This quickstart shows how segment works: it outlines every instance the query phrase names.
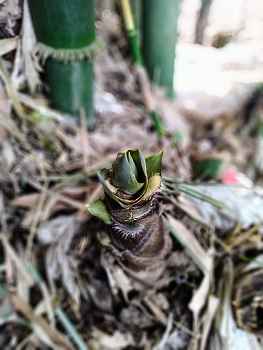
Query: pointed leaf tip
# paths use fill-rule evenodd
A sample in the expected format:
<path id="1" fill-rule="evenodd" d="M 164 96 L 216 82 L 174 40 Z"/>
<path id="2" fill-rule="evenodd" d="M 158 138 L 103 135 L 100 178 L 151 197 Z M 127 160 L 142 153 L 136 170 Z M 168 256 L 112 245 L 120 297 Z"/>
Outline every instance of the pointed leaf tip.
<path id="1" fill-rule="evenodd" d="M 134 151 L 129 151 L 122 153 L 118 153 L 117 157 L 114 163 L 113 169 L 113 173 L 110 181 L 113 186 L 121 190 L 127 194 L 132 195 L 139 191 L 143 186 L 145 184 L 138 181 L 139 174 L 139 170 L 138 165 L 135 158 L 134 160 L 131 153 Z"/>
<path id="2" fill-rule="evenodd" d="M 161 151 L 156 154 L 145 159 L 148 178 L 149 178 L 157 174 L 160 175 L 161 175 L 162 165 L 162 160 L 164 149 L 161 150 Z"/>
<path id="3" fill-rule="evenodd" d="M 102 199 L 99 199 L 95 201 L 86 205 L 87 208 L 91 214 L 97 217 L 102 220 L 107 224 L 111 223 L 110 222 L 110 215 L 105 204 Z"/>

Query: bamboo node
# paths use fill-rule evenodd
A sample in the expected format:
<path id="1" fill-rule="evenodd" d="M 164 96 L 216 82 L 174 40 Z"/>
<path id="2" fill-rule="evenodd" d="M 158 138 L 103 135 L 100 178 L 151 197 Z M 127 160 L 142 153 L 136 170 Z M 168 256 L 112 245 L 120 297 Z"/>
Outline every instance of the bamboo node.
<path id="1" fill-rule="evenodd" d="M 103 41 L 100 37 L 96 37 L 96 39 L 89 45 L 83 48 L 73 49 L 61 49 L 52 47 L 45 44 L 41 42 L 37 42 L 33 50 L 32 54 L 35 61 L 39 62 L 43 65 L 48 58 L 51 58 L 58 61 L 68 62 L 73 61 L 86 59 L 92 63 L 94 63 L 100 54 L 106 50 L 105 45 Z"/>

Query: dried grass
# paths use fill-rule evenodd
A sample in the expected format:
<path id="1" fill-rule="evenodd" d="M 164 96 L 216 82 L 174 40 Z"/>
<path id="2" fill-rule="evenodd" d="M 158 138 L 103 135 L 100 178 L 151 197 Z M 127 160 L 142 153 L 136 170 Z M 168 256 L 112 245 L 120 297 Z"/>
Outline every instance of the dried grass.
<path id="1" fill-rule="evenodd" d="M 231 308 L 232 296 L 236 281 L 242 276 L 262 248 L 262 214 L 257 209 L 262 202 L 261 196 L 250 190 L 221 187 L 198 186 L 181 182 L 191 179 L 188 147 L 195 137 L 195 126 L 187 121 L 175 103 L 166 101 L 160 89 L 152 91 L 157 111 L 163 119 L 166 135 L 162 140 L 157 137 L 137 85 L 135 67 L 125 58 L 125 40 L 119 29 L 117 13 L 111 13 L 112 26 L 101 19 L 102 34 L 107 44 L 117 38 L 111 46 L 108 55 L 99 61 L 96 68 L 96 107 L 97 121 L 94 130 L 87 131 L 82 113 L 79 123 L 50 108 L 42 95 L 34 96 L 17 90 L 20 82 L 28 79 L 32 92 L 39 81 L 32 75 L 28 52 L 31 42 L 23 43 L 24 70 L 16 67 L 11 80 L 11 59 L 1 60 L 1 91 L 0 138 L 2 145 L 0 151 L 0 225 L 1 229 L 0 254 L 0 342 L 3 349 L 112 349 L 189 349 L 234 350 L 241 346 L 227 343 L 242 334 L 243 344 L 254 342 L 256 349 L 262 348 L 254 335 L 238 328 Z M 84 205 L 102 197 L 102 189 L 96 177 L 97 169 L 110 166 L 118 151 L 140 148 L 146 157 L 160 150 L 165 147 L 163 163 L 163 194 L 159 197 L 174 243 L 172 255 L 164 262 L 165 269 L 158 281 L 153 282 L 148 270 L 142 276 L 122 265 L 121 252 L 112 246 L 104 226 L 88 214 Z M 1 39 L 0 55 L 16 50 L 19 58 L 18 38 Z M 236 222 L 243 219 L 244 224 L 237 227 Z M 179 133 L 183 137 L 180 142 L 176 137 Z M 224 193 L 231 199 L 226 201 Z"/>

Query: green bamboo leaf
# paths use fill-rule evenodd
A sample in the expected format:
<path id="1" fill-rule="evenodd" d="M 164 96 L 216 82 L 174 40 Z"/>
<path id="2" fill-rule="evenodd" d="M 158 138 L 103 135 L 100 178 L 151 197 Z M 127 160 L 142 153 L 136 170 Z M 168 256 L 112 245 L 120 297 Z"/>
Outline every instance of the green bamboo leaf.
<path id="1" fill-rule="evenodd" d="M 133 195 L 137 192 L 143 187 L 144 183 L 140 183 L 136 180 L 139 176 L 138 170 L 135 163 L 130 154 L 130 153 L 126 152 L 124 153 L 120 152 L 117 156 L 113 169 L 113 173 L 111 179 L 111 184 L 125 193 L 129 195 Z"/>
<path id="2" fill-rule="evenodd" d="M 89 350 L 88 346 L 86 344 L 81 336 L 75 327 L 66 314 L 61 307 L 57 307 L 55 310 L 55 312 L 63 325 L 67 331 L 71 336 L 74 341 L 77 345 L 78 346 L 78 350 Z"/>
<path id="3" fill-rule="evenodd" d="M 128 151 L 129 153 L 132 157 L 135 163 L 138 170 L 139 176 L 138 181 L 142 182 L 146 182 L 147 178 L 147 174 L 146 163 L 145 159 L 142 153 L 139 149 L 135 150 L 136 151 L 130 150 Z"/>
<path id="4" fill-rule="evenodd" d="M 165 131 L 161 120 L 159 116 L 156 111 L 152 111 L 150 115 L 153 122 L 154 122 L 155 128 L 157 132 L 157 134 L 160 138 L 164 136 L 165 135 Z"/>
<path id="5" fill-rule="evenodd" d="M 157 174 L 161 175 L 162 163 L 163 149 L 158 153 L 145 159 L 148 178 L 149 178 Z"/>
<path id="6" fill-rule="evenodd" d="M 220 208 L 221 209 L 226 209 L 230 210 L 230 209 L 227 204 L 202 192 L 195 189 L 194 190 L 194 186 L 189 184 L 183 183 L 176 183 L 176 187 L 177 187 L 179 191 L 186 193 L 188 195 L 201 200 L 209 203 L 216 207 Z"/>
<path id="7" fill-rule="evenodd" d="M 109 179 L 106 178 L 106 177 L 108 170 L 106 169 L 101 169 L 98 173 L 98 177 L 100 182 L 104 189 L 104 191 L 108 193 L 110 197 L 118 203 L 123 207 L 126 205 L 123 205 L 119 199 L 116 195 L 117 191 L 117 188 L 116 188 L 110 184 Z"/>
<path id="8" fill-rule="evenodd" d="M 127 152 L 127 157 L 131 170 L 131 171 L 135 176 L 137 180 L 138 178 L 139 173 L 136 165 L 130 152 L 128 154 Z"/>
<path id="9" fill-rule="evenodd" d="M 104 189 L 109 195 L 110 197 L 124 208 L 133 205 L 139 206 L 141 201 L 144 201 L 153 196 L 161 187 L 161 171 L 163 150 L 153 156 L 146 159 L 143 156 L 140 150 L 129 150 L 126 152 L 119 152 L 112 168 L 112 175 L 108 169 L 103 169 L 98 172 L 99 181 L 100 181 Z M 148 165 L 150 169 L 146 169 Z M 149 174 L 151 178 L 147 178 Z"/>
<path id="10" fill-rule="evenodd" d="M 100 199 L 86 205 L 87 209 L 89 210 L 91 214 L 99 218 L 105 222 L 107 224 L 111 223 L 110 222 L 110 215 L 105 204 L 102 199 Z"/>
<path id="11" fill-rule="evenodd" d="M 140 201 L 142 201 L 148 198 L 149 197 L 153 196 L 161 187 L 161 176 L 159 175 L 153 175 L 149 180 L 148 185 L 146 189 L 145 193 L 144 193 L 140 196 L 139 200 L 136 201 L 136 203 Z"/>

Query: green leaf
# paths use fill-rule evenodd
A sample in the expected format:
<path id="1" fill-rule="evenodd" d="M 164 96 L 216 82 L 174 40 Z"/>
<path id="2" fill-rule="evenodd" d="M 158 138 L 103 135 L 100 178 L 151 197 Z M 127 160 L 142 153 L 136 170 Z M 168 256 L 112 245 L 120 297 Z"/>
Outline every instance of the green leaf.
<path id="1" fill-rule="evenodd" d="M 164 149 L 163 151 L 163 149 L 158 153 L 145 159 L 146 163 L 146 167 L 147 171 L 148 179 L 156 174 L 161 175 L 162 165 L 162 158 Z"/>
<path id="2" fill-rule="evenodd" d="M 152 120 L 153 120 L 158 137 L 162 138 L 165 134 L 164 128 L 161 120 L 159 116 L 156 111 L 152 111 L 150 115 Z"/>
<path id="3" fill-rule="evenodd" d="M 126 152 L 119 152 L 115 161 L 112 167 L 112 176 L 108 169 L 103 169 L 98 172 L 99 181 L 100 181 L 104 189 L 104 191 L 108 193 L 110 197 L 124 208 L 131 205 L 138 205 L 139 203 L 154 195 L 161 187 L 161 171 L 163 150 L 156 154 L 146 159 L 144 157 L 139 149 L 135 150 L 129 150 Z"/>
<path id="4" fill-rule="evenodd" d="M 127 153 L 127 157 L 130 167 L 131 173 L 132 171 L 135 176 L 137 180 L 138 178 L 139 173 L 136 165 L 134 161 L 132 155 L 131 157 L 131 153 Z"/>
<path id="5" fill-rule="evenodd" d="M 197 177 L 207 181 L 213 179 L 215 179 L 218 175 L 218 174 L 223 162 L 222 159 L 221 159 L 214 157 L 206 157 L 208 158 L 200 159 L 201 160 L 196 159 L 192 159 L 191 162 L 193 172 L 196 178 Z"/>
<path id="6" fill-rule="evenodd" d="M 87 209 L 89 210 L 91 214 L 99 218 L 105 222 L 107 224 L 111 223 L 110 222 L 110 215 L 105 204 L 102 199 L 100 199 L 86 205 Z"/>
<path id="7" fill-rule="evenodd" d="M 140 176 L 136 179 L 140 182 L 145 182 L 147 181 L 147 177 L 146 162 L 142 152 L 138 149 L 134 151 L 130 150 L 128 151 L 129 153 L 132 157 L 135 163 L 138 170 L 138 176 Z"/>
<path id="8" fill-rule="evenodd" d="M 143 187 L 144 183 L 139 183 L 137 180 L 138 174 L 138 170 L 135 163 L 130 155 L 129 151 L 124 153 L 118 153 L 117 157 L 115 161 L 113 169 L 113 173 L 110 181 L 113 186 L 121 190 L 127 194 L 132 195 L 139 191 Z"/>
<path id="9" fill-rule="evenodd" d="M 148 182 L 148 185 L 145 192 L 143 193 L 139 199 L 140 201 L 143 200 L 147 199 L 149 197 L 154 195 L 161 187 L 161 176 L 157 175 L 155 175 L 151 177 Z"/>
<path id="10" fill-rule="evenodd" d="M 116 197 L 117 190 L 114 186 L 110 184 L 109 179 L 108 177 L 106 180 L 106 175 L 108 171 L 108 169 L 101 169 L 100 171 L 99 169 L 98 176 L 99 180 L 103 187 L 105 192 L 107 192 L 111 198 L 122 206 L 124 206 L 123 205 L 117 196 Z"/>
<path id="11" fill-rule="evenodd" d="M 220 208 L 221 209 L 226 209 L 230 210 L 230 209 L 227 204 L 202 192 L 195 189 L 194 190 L 194 185 L 183 183 L 176 183 L 176 187 L 177 187 L 179 191 L 186 193 L 188 195 L 201 200 L 209 203 L 216 207 Z"/>

